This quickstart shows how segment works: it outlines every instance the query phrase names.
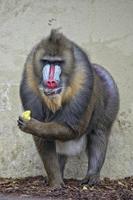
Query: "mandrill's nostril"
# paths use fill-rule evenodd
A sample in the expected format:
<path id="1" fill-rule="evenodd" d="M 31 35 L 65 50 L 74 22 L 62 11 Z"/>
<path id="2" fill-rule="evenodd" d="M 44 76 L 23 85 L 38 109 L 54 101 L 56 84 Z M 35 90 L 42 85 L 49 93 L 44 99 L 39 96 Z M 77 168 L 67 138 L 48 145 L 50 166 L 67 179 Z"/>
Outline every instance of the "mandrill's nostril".
<path id="1" fill-rule="evenodd" d="M 47 87 L 51 89 L 53 89 L 57 87 L 57 81 L 52 80 L 48 80 L 46 83 Z"/>

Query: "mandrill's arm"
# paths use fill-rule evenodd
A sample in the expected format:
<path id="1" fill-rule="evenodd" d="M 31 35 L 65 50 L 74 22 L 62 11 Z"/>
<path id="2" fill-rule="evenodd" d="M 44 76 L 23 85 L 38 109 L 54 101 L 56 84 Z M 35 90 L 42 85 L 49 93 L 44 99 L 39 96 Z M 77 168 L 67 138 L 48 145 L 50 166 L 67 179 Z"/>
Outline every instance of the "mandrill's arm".
<path id="1" fill-rule="evenodd" d="M 41 137 L 46 139 L 49 140 L 58 140 L 65 141 L 77 138 L 78 137 L 80 137 L 81 133 L 77 131 L 77 132 L 73 130 L 69 127 L 68 126 L 64 126 L 55 122 L 44 123 L 37 120 L 33 118 L 32 118 L 28 121 L 24 120 L 23 118 L 19 117 L 18 124 L 19 128 L 23 131 L 27 133 L 29 133 L 35 136 Z"/>

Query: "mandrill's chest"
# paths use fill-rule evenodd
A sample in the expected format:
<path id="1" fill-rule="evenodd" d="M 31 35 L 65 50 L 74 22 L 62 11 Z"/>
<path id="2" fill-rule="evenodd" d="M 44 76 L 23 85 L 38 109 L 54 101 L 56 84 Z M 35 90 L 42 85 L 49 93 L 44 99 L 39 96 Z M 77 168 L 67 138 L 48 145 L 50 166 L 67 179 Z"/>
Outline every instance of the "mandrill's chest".
<path id="1" fill-rule="evenodd" d="M 49 122 L 53 121 L 58 123 L 63 124 L 65 123 L 65 127 L 68 123 L 70 127 L 72 126 L 73 128 L 73 124 L 78 124 L 78 126 L 81 126 L 83 130 L 81 131 L 85 132 L 85 131 L 88 126 L 88 121 L 83 118 L 88 116 L 86 116 L 87 109 L 86 112 L 84 114 L 83 116 L 82 114 L 83 119 L 78 119 L 78 118 L 75 111 L 74 113 L 68 112 L 72 110 L 70 108 L 69 110 L 67 106 L 57 111 L 53 114 L 48 108 L 46 113 L 46 117 L 45 121 L 47 122 Z M 55 141 L 56 145 L 56 151 L 57 153 L 69 156 L 74 156 L 79 154 L 86 149 L 87 140 L 86 136 L 87 138 L 86 134 L 82 134 L 84 135 L 79 138 L 78 138 L 71 140 L 63 142 L 58 140 Z M 78 116 L 80 116 L 79 114 Z"/>
<path id="2" fill-rule="evenodd" d="M 87 140 L 86 135 L 83 135 L 83 136 L 77 139 L 72 140 L 64 142 L 62 142 L 58 140 L 56 140 L 56 151 L 57 153 L 66 155 L 70 156 L 74 156 L 79 154 L 86 149 Z"/>

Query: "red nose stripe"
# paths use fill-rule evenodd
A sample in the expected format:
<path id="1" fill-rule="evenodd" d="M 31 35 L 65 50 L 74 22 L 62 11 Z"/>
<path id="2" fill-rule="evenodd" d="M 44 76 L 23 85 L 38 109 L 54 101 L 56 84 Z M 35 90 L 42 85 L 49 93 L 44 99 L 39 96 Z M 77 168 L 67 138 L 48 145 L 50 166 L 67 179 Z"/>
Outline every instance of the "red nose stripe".
<path id="1" fill-rule="evenodd" d="M 49 76 L 49 80 L 54 80 L 55 68 L 55 66 L 53 65 L 51 65 L 50 68 Z"/>
<path id="2" fill-rule="evenodd" d="M 49 77 L 47 81 L 47 83 L 46 83 L 48 88 L 53 89 L 57 87 L 57 83 L 54 76 L 55 76 L 55 66 L 53 64 L 50 66 L 49 73 Z"/>

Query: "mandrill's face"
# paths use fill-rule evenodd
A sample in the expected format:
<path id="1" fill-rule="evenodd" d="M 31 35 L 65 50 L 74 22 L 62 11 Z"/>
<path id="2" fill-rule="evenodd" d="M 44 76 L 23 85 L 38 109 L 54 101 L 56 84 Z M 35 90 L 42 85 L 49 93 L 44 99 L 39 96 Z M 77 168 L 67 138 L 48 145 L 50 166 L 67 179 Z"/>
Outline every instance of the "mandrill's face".
<path id="1" fill-rule="evenodd" d="M 73 71 L 75 67 L 73 63 L 74 63 L 74 59 L 72 51 L 73 50 L 69 47 L 65 47 L 65 51 L 63 46 L 63 48 L 62 49 L 61 45 L 54 46 L 52 45 L 51 47 L 50 43 L 48 44 L 44 44 L 44 46 L 38 47 L 38 50 L 35 56 L 34 65 L 34 71 L 38 78 L 39 87 L 41 91 L 42 94 L 42 92 L 48 97 L 53 97 L 64 92 L 67 86 L 68 88 L 69 84 L 69 83 L 73 73 Z"/>

